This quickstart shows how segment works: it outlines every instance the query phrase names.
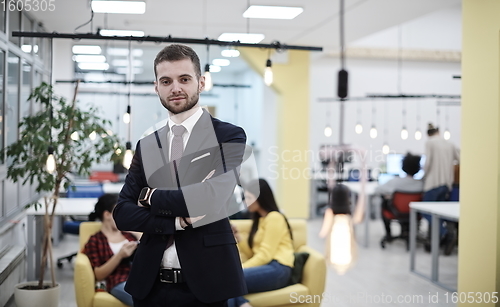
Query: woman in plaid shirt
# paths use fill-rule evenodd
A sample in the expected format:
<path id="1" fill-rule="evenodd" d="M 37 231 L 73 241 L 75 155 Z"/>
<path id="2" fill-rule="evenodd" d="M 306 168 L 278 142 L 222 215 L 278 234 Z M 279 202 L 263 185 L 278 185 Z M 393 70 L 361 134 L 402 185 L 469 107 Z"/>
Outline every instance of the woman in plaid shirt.
<path id="1" fill-rule="evenodd" d="M 122 232 L 118 230 L 113 219 L 112 212 L 117 202 L 117 195 L 105 194 L 99 198 L 94 210 L 89 217 L 90 220 L 97 218 L 102 221 L 101 231 L 91 236 L 84 248 L 84 252 L 88 257 L 93 268 L 96 280 L 100 281 L 104 280 L 106 285 L 106 290 L 125 304 L 133 307 L 133 301 L 131 295 L 124 291 L 124 287 L 129 274 L 132 262 L 132 255 L 136 248 L 139 241 L 140 233 L 136 233 Z"/>

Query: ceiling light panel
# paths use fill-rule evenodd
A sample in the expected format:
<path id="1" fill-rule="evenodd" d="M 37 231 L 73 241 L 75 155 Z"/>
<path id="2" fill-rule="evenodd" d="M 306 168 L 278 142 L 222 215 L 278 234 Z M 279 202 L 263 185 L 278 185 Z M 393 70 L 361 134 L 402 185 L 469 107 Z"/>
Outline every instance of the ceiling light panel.
<path id="1" fill-rule="evenodd" d="M 303 8 L 299 7 L 294 7 L 272 6 L 268 6 L 252 5 L 243 13 L 243 17 L 248 18 L 274 19 L 293 19 L 299 15 L 303 12 Z"/>
<path id="2" fill-rule="evenodd" d="M 226 49 L 221 51 L 221 55 L 225 57 L 239 57 L 240 53 L 238 50 L 234 49 Z"/>
<path id="3" fill-rule="evenodd" d="M 112 61 L 112 65 L 115 66 L 124 67 L 128 67 L 129 65 L 129 60 L 125 60 L 117 59 Z M 142 67 L 143 65 L 143 61 L 139 60 L 133 60 L 132 63 L 133 66 L 136 67 Z"/>
<path id="4" fill-rule="evenodd" d="M 214 59 L 212 62 L 213 65 L 221 66 L 221 67 L 225 66 L 229 66 L 230 65 L 230 61 L 227 59 Z"/>
<path id="5" fill-rule="evenodd" d="M 128 68 L 124 67 L 117 67 L 115 71 L 116 71 L 117 74 L 121 74 L 126 75 L 130 72 Z M 143 73 L 143 69 L 141 68 L 135 68 L 132 70 L 132 74 L 141 74 Z"/>
<path id="6" fill-rule="evenodd" d="M 113 56 L 128 56 L 129 52 L 129 49 L 123 48 L 108 48 L 107 50 L 107 54 Z M 141 57 L 143 54 L 143 50 L 141 49 L 133 49 L 132 51 L 132 55 L 135 57 Z"/>
<path id="7" fill-rule="evenodd" d="M 209 71 L 212 73 L 216 73 L 221 71 L 221 67 L 216 65 L 210 65 L 209 68 L 210 66 Z"/>
<path id="8" fill-rule="evenodd" d="M 100 46 L 86 45 L 74 45 L 72 48 L 73 55 L 74 54 L 101 54 L 101 48 Z"/>
<path id="9" fill-rule="evenodd" d="M 85 70 L 105 70 L 109 69 L 109 64 L 107 63 L 79 63 L 78 66 L 80 69 Z"/>
<path id="10" fill-rule="evenodd" d="M 102 55 L 74 55 L 73 58 L 74 61 L 79 62 L 98 63 L 102 63 L 106 62 L 106 57 Z"/>
<path id="11" fill-rule="evenodd" d="M 260 42 L 265 38 L 264 34 L 248 33 L 222 33 L 218 38 L 218 40 L 232 42 L 236 41 L 240 41 L 242 43 L 253 43 L 255 44 Z"/>
<path id="12" fill-rule="evenodd" d="M 146 9 L 146 3 L 142 1 L 95 1 L 95 0 L 91 2 L 92 10 L 96 13 L 106 13 L 127 14 L 144 14 Z"/>

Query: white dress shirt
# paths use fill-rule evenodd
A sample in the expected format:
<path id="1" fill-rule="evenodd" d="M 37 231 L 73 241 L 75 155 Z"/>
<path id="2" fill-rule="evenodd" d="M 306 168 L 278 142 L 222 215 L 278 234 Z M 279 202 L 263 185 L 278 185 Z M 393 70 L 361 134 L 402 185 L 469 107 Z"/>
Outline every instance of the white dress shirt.
<path id="1" fill-rule="evenodd" d="M 176 248 L 175 241 L 172 245 L 164 251 L 164 254 L 162 260 L 161 268 L 181 268 Z M 180 124 L 187 130 L 183 135 L 183 145 L 184 150 L 192 133 L 193 129 L 195 125 L 203 114 L 202 108 L 200 106 L 197 111 L 192 115 L 181 123 Z M 171 133 L 172 129 L 172 126 L 176 125 L 172 120 L 168 120 L 169 132 L 167 136 L 168 140 L 169 148 L 169 161 L 171 156 L 171 146 L 173 138 Z M 180 224 L 180 217 L 175 218 L 175 226 L 177 231 L 183 230 Z M 153 204 L 150 205 L 153 206 Z"/>
<path id="2" fill-rule="evenodd" d="M 454 178 L 454 163 L 459 161 L 459 151 L 451 142 L 444 139 L 438 134 L 430 137 L 429 138 L 425 145 L 425 151 L 426 159 L 424 167 L 424 191 L 428 191 L 435 188 L 445 185 L 451 190 Z"/>

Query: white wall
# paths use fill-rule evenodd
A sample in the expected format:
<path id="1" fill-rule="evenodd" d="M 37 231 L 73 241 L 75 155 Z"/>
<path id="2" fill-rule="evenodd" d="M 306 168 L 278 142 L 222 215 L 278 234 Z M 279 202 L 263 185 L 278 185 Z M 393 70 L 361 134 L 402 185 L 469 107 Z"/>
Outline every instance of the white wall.
<path id="1" fill-rule="evenodd" d="M 392 151 L 399 153 L 413 152 L 423 154 L 426 137 L 427 124 L 431 122 L 439 126 L 442 134 L 447 127 L 451 133 L 451 141 L 460 147 L 460 106 L 437 106 L 437 102 L 448 102 L 452 99 L 396 99 L 349 101 L 345 103 L 344 143 L 360 145 L 369 151 L 369 166 L 378 167 L 385 159 L 381 152 L 382 144 L 387 141 Z M 461 80 L 451 78 L 461 74 L 459 62 L 403 61 L 399 72 L 397 59 L 391 60 L 365 59 L 347 59 L 346 66 L 349 73 L 349 98 L 364 97 L 368 94 L 398 94 L 399 83 L 403 94 L 447 94 L 460 95 Z M 319 98 L 336 98 L 337 73 L 340 68 L 339 59 L 327 56 L 312 55 L 310 75 L 311 92 L 310 99 L 310 147 L 316 152 L 321 144 L 338 144 L 339 126 L 339 102 L 319 102 Z M 403 48 L 420 49 L 460 49 L 460 8 L 454 8 L 449 10 L 436 12 L 402 25 Z M 398 48 L 398 26 L 352 43 L 357 47 Z M 378 138 L 370 139 L 369 130 L 373 123 L 378 128 Z M 409 136 L 408 140 L 402 140 L 399 134 L 404 124 L 408 128 Z M 323 132 L 327 122 L 332 126 L 333 135 L 327 139 Z M 418 142 L 413 136 L 417 126 L 423 133 L 423 138 Z M 363 126 L 362 134 L 355 134 L 354 127 L 359 119 Z M 403 108 L 406 108 L 406 117 L 403 121 Z M 417 125 L 417 113 L 421 117 Z M 384 136 L 384 128 L 388 132 Z"/>

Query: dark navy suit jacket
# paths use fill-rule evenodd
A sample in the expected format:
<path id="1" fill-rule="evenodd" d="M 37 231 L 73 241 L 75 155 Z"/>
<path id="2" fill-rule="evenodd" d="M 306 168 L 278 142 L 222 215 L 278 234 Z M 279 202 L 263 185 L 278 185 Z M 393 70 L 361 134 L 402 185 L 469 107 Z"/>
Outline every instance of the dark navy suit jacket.
<path id="1" fill-rule="evenodd" d="M 135 298 L 144 299 L 150 292 L 159 272 L 163 255 L 169 235 L 173 234 L 183 275 L 192 293 L 201 301 L 207 303 L 220 301 L 247 293 L 237 247 L 225 210 L 237 182 L 237 172 L 242 159 L 246 138 L 244 129 L 211 117 L 205 110 L 194 127 L 180 161 L 176 161 L 177 176 L 172 176 L 171 165 L 167 163 L 169 147 L 167 141 L 168 125 L 139 141 L 123 188 L 120 193 L 118 203 L 113 212 L 117 227 L 122 230 L 143 232 L 125 289 Z M 153 194 L 150 208 L 139 207 L 137 203 L 140 192 L 146 186 L 158 188 Z M 184 230 L 175 231 L 175 218 L 206 215 L 203 219 Z M 211 178 L 205 179 L 210 172 L 214 173 Z"/>

